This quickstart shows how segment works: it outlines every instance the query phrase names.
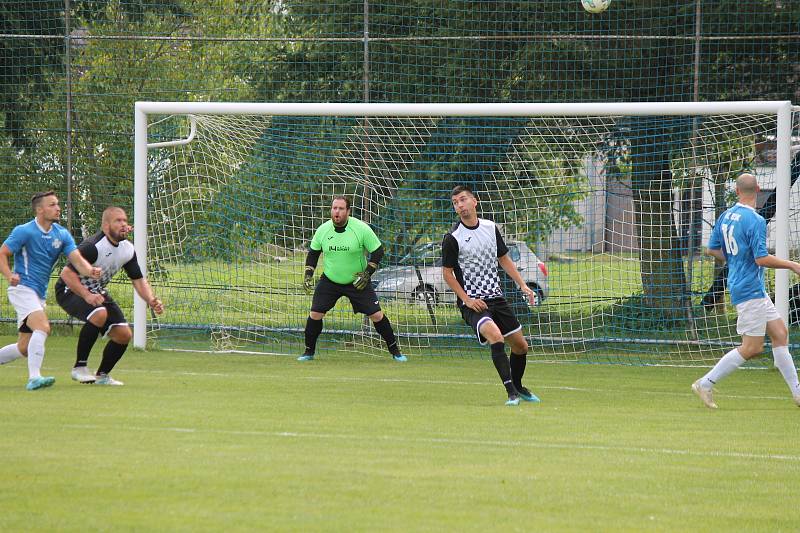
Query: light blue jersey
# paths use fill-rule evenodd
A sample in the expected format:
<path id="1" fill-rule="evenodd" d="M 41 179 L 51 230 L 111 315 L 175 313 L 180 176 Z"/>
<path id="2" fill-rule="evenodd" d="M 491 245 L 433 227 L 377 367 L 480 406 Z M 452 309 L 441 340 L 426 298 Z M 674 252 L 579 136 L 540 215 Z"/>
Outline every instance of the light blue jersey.
<path id="1" fill-rule="evenodd" d="M 736 305 L 749 300 L 767 297 L 764 281 L 764 268 L 757 265 L 755 259 L 768 255 L 766 243 L 767 233 L 765 219 L 749 206 L 738 203 L 720 215 L 715 225 L 708 243 L 708 249 L 722 249 L 728 263 L 728 285 L 732 304 Z"/>
<path id="2" fill-rule="evenodd" d="M 57 259 L 62 252 L 66 257 L 73 251 L 77 249 L 75 242 L 68 230 L 55 222 L 47 233 L 40 227 L 35 219 L 27 223 L 16 226 L 4 243 L 14 253 L 14 264 L 13 271 L 20 275 L 20 284 L 33 289 L 42 299 L 46 299 L 46 292 L 49 278 Z"/>

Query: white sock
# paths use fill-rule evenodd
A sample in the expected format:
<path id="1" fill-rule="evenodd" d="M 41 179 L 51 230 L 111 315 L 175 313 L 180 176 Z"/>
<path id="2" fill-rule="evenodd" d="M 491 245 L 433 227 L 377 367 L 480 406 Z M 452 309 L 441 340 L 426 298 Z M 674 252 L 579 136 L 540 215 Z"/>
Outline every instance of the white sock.
<path id="1" fill-rule="evenodd" d="M 22 357 L 23 357 L 18 348 L 16 343 L 12 343 L 0 349 L 0 365 L 6 364 Z"/>
<path id="2" fill-rule="evenodd" d="M 28 360 L 29 378 L 32 379 L 41 377 L 41 368 L 45 353 L 45 342 L 47 338 L 47 334 L 40 330 L 34 330 L 29 343 L 28 352 Z"/>
<path id="3" fill-rule="evenodd" d="M 773 352 L 774 366 L 779 370 L 790 389 L 791 393 L 796 396 L 800 394 L 800 385 L 796 368 L 787 346 L 773 347 Z"/>
<path id="4" fill-rule="evenodd" d="M 722 379 L 732 373 L 746 361 L 739 353 L 736 347 L 721 358 L 713 368 L 701 379 L 700 384 L 705 388 L 710 388 Z"/>

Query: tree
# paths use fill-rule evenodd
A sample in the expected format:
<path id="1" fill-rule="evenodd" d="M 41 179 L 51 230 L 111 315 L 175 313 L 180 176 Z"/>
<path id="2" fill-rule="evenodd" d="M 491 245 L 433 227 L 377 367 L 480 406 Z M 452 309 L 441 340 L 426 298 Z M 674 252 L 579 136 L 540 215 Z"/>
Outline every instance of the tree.
<path id="1" fill-rule="evenodd" d="M 0 110 L 5 120 L 4 129 L 13 147 L 18 150 L 30 149 L 31 143 L 25 131 L 25 122 L 35 110 L 38 102 L 52 93 L 52 88 L 46 81 L 49 74 L 63 69 L 63 36 L 65 32 L 64 21 L 58 10 L 63 7 L 63 1 L 49 0 L 38 3 L 37 10 L 25 9 L 30 2 L 18 1 L 7 1 L 0 3 L 0 33 L 20 36 L 0 39 L 0 78 L 3 82 L 0 92 Z M 46 38 L 29 37 L 43 34 Z"/>

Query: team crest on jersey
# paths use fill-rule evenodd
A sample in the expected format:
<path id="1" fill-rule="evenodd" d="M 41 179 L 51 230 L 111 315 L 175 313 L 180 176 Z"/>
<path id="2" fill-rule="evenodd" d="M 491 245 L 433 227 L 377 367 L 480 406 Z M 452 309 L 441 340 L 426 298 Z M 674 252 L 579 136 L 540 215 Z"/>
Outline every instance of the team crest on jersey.
<path id="1" fill-rule="evenodd" d="M 61 247 L 62 243 L 63 242 L 59 239 L 57 238 L 52 241 L 52 246 L 54 249 L 58 249 Z"/>

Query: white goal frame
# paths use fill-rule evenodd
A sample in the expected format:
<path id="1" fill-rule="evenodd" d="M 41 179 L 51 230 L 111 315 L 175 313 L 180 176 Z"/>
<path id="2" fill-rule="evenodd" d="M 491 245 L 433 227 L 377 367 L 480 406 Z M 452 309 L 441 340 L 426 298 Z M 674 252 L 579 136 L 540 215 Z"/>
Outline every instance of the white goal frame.
<path id="1" fill-rule="evenodd" d="M 191 143 L 194 137 L 193 114 L 235 115 L 326 116 L 388 117 L 440 117 L 447 116 L 492 117 L 624 116 L 659 116 L 775 114 L 777 124 L 776 207 L 776 238 L 775 255 L 780 258 L 789 259 L 789 206 L 792 115 L 793 107 L 791 101 L 743 101 L 737 102 L 573 103 L 495 103 L 473 104 L 353 103 L 225 103 L 203 102 L 135 102 L 134 193 L 134 225 L 136 229 L 135 248 L 143 273 L 147 274 L 148 205 L 147 201 L 148 165 L 148 149 Z M 148 119 L 149 115 L 189 115 L 193 132 L 185 139 L 148 144 Z M 146 348 L 147 304 L 134 292 L 134 324 L 133 345 L 138 348 Z M 783 319 L 788 321 L 789 301 L 789 270 L 780 269 L 775 272 L 776 306 Z"/>

